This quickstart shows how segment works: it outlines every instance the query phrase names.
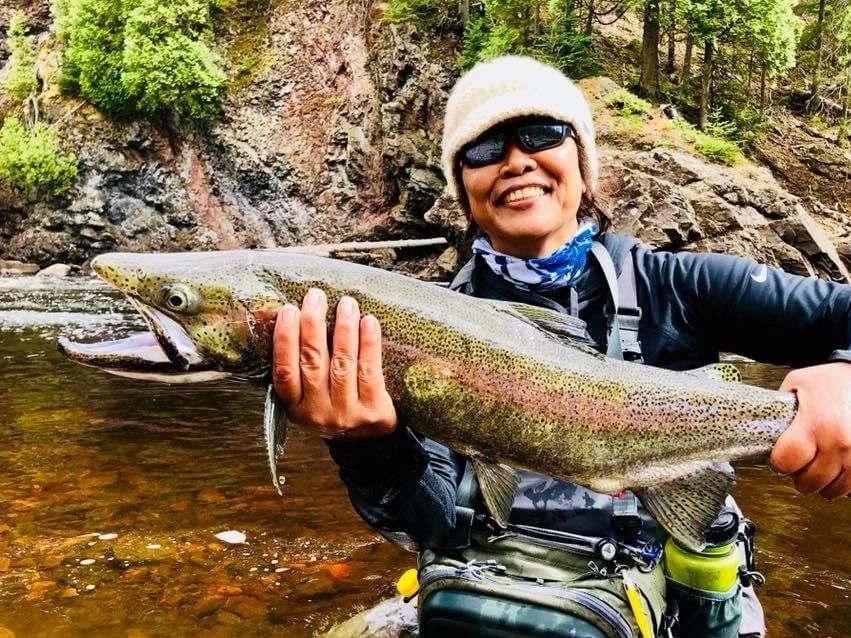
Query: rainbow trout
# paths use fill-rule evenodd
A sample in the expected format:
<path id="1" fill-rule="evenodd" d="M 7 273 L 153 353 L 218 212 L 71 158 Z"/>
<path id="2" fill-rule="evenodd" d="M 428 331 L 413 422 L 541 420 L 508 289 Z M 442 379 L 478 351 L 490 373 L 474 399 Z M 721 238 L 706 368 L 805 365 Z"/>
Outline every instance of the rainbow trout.
<path id="1" fill-rule="evenodd" d="M 100 277 L 126 294 L 144 318 L 151 331 L 119 340 L 88 344 L 60 340 L 60 350 L 71 359 L 126 376 L 178 382 L 205 381 L 228 376 L 269 384 L 273 328 L 277 310 L 286 302 L 298 304 L 311 286 L 325 290 L 332 309 L 343 294 L 357 298 L 363 313 L 373 313 L 382 325 L 385 377 L 401 422 L 471 458 L 486 505 L 496 521 L 505 524 L 518 480 L 512 467 L 524 468 L 610 494 L 630 488 L 661 525 L 680 542 L 697 550 L 704 545 L 703 535 L 722 508 L 735 480 L 727 461 L 764 460 L 797 411 L 795 395 L 726 381 L 716 371 L 683 373 L 609 359 L 575 339 L 577 320 L 547 309 L 470 297 L 401 275 L 350 263 L 277 250 L 170 254 L 108 254 L 97 257 L 91 266 Z M 286 438 L 286 420 L 270 387 L 267 394 L 265 419 L 270 468 L 277 489 L 276 460 Z"/>

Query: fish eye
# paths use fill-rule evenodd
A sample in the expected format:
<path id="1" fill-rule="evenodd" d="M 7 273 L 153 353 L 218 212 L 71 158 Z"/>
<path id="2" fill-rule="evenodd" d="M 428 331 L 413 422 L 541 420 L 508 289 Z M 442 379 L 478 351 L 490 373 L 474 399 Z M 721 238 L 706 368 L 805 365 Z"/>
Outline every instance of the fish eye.
<path id="1" fill-rule="evenodd" d="M 163 288 L 163 301 L 165 306 L 172 311 L 184 313 L 193 311 L 197 305 L 196 301 L 196 297 L 192 291 L 181 285 L 168 285 Z"/>

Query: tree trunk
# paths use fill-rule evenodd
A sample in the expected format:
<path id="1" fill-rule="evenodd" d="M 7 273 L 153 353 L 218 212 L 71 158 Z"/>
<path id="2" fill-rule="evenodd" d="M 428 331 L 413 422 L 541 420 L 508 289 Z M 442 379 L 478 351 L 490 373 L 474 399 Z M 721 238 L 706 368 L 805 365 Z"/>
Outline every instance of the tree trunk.
<path id="1" fill-rule="evenodd" d="M 759 110 L 761 116 L 764 111 L 766 99 L 766 64 L 763 62 L 761 66 L 760 73 L 760 93 Z"/>
<path id="2" fill-rule="evenodd" d="M 669 76 L 673 75 L 675 68 L 675 62 L 676 46 L 675 42 L 676 26 L 675 20 L 673 14 L 673 7 L 671 7 L 672 13 L 667 33 L 667 57 L 665 69 L 665 73 Z"/>
<path id="3" fill-rule="evenodd" d="M 823 32 L 826 0 L 819 0 L 819 8 L 816 30 L 816 58 L 811 81 L 811 95 L 814 96 L 817 94 L 821 80 L 821 71 L 823 48 L 823 41 L 822 36 Z"/>
<path id="4" fill-rule="evenodd" d="M 650 99 L 655 99 L 658 91 L 658 80 L 659 58 L 658 52 L 660 31 L 659 22 L 659 0 L 645 0 L 644 15 L 640 79 L 639 83 L 641 92 Z"/>
<path id="5" fill-rule="evenodd" d="M 699 121 L 699 129 L 704 132 L 707 127 L 709 110 L 711 106 L 709 98 L 710 94 L 714 48 L 713 44 L 713 40 L 710 36 L 705 42 L 704 47 L 703 74 L 700 100 Z"/>
<path id="6" fill-rule="evenodd" d="M 536 1 L 534 5 L 533 24 L 533 33 L 536 39 L 540 34 L 540 6 Z"/>
<path id="7" fill-rule="evenodd" d="M 461 22 L 462 26 L 466 27 L 467 23 L 469 22 L 470 4 L 469 0 L 458 0 L 458 7 L 459 15 Z"/>
<path id="8" fill-rule="evenodd" d="M 691 66 L 693 47 L 693 39 L 691 35 L 687 35 L 686 42 L 686 46 L 684 54 L 684 58 L 681 81 L 681 86 L 687 86 L 690 81 Z"/>
<path id="9" fill-rule="evenodd" d="M 751 52 L 749 64 L 748 66 L 746 99 L 747 103 L 750 103 L 751 87 L 752 87 L 753 71 L 755 54 L 752 48 Z"/>
<path id="10" fill-rule="evenodd" d="M 592 36 L 593 25 L 595 13 L 595 0 L 588 0 L 588 12 L 584 31 L 584 35 L 588 36 Z"/>

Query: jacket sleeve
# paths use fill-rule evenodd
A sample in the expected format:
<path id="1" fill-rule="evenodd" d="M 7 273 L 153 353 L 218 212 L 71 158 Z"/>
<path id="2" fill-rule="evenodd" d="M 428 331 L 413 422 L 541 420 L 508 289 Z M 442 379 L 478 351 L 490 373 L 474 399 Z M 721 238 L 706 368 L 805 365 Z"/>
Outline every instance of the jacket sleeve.
<path id="1" fill-rule="evenodd" d="M 348 442 L 329 442 L 331 457 L 339 466 L 341 478 L 348 488 L 350 499 L 356 511 L 369 524 L 395 543 L 412 550 L 439 547 L 454 529 L 456 522 L 455 502 L 458 482 L 463 474 L 464 458 L 437 442 L 417 435 L 407 427 L 401 425 L 387 438 Z"/>
<path id="2" fill-rule="evenodd" d="M 834 360 L 851 361 L 851 285 L 793 275 L 746 258 L 717 254 L 651 252 L 639 247 L 635 254 L 637 271 L 645 280 L 645 290 L 656 290 L 655 299 L 647 299 L 657 324 L 677 327 L 684 333 L 691 331 L 709 342 L 704 344 L 718 352 L 733 352 L 764 362 L 799 367 Z"/>

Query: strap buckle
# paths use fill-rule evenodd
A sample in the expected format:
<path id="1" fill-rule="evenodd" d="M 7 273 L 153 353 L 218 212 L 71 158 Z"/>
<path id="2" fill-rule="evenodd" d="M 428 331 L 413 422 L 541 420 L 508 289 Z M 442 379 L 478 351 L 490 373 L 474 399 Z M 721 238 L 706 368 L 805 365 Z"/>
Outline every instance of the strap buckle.
<path id="1" fill-rule="evenodd" d="M 633 543 L 638 537 L 642 529 L 642 520 L 638 512 L 637 497 L 631 492 L 625 492 L 613 496 L 612 501 L 612 513 L 610 517 L 610 524 L 615 533 L 618 540 L 627 543 Z"/>

